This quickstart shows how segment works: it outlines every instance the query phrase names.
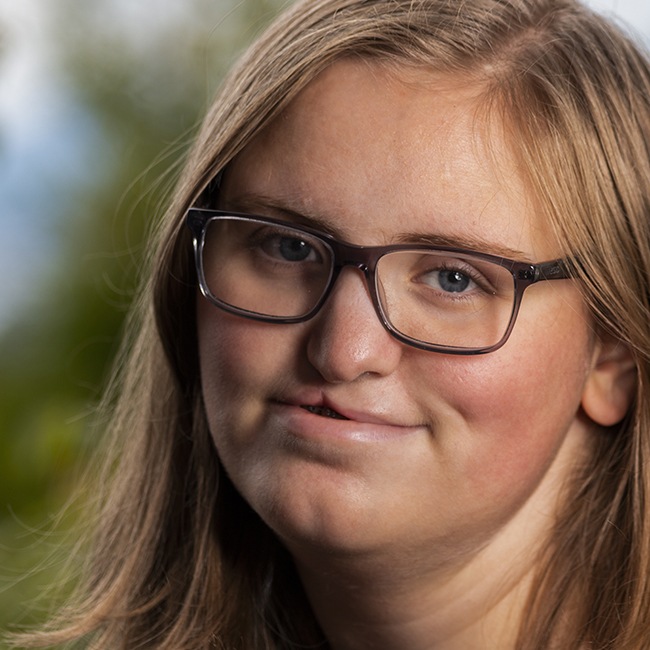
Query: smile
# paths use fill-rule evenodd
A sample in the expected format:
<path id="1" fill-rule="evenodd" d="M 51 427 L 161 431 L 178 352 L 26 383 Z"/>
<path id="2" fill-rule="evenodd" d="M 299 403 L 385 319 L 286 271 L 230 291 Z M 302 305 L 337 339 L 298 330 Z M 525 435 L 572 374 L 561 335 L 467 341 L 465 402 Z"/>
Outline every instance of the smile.
<path id="1" fill-rule="evenodd" d="M 380 441 L 403 440 L 404 436 L 417 433 L 427 435 L 428 429 L 427 425 L 405 425 L 384 419 L 370 409 L 355 410 L 343 404 L 339 406 L 322 395 L 314 396 L 303 395 L 299 397 L 272 401 L 270 427 L 294 439 L 304 439 L 330 445 L 337 441 L 376 443 Z"/>

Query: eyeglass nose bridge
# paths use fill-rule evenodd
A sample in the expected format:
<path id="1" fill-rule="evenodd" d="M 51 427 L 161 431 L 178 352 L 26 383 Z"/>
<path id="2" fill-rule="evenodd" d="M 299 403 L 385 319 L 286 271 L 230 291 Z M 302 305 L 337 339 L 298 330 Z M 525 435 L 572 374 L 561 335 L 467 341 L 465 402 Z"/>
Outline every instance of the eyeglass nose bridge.
<path id="1" fill-rule="evenodd" d="M 374 275 L 378 259 L 384 254 L 384 247 L 360 246 L 334 240 L 328 242 L 332 253 L 332 259 L 333 271 L 328 292 L 336 281 L 342 270 L 348 267 L 354 268 L 361 272 L 365 279 L 373 301 L 376 303 L 376 298 L 374 284 Z"/>
<path id="2" fill-rule="evenodd" d="M 342 272 L 347 268 L 355 269 L 360 272 L 364 279 L 366 288 L 375 312 L 381 323 L 388 332 L 395 336 L 395 330 L 391 326 L 380 302 L 375 283 L 375 272 L 378 260 L 384 253 L 383 247 L 360 246 L 337 241 L 328 241 L 332 254 L 332 273 L 328 284 L 320 300 L 305 318 L 311 318 L 321 310 L 334 290 L 338 279 Z"/>

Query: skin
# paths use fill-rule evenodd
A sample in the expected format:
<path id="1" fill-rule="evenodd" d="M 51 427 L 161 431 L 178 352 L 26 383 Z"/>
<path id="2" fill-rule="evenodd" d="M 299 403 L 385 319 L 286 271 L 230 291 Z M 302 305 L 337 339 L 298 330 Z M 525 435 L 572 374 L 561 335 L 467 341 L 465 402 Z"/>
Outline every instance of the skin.
<path id="1" fill-rule="evenodd" d="M 227 314 L 200 299 L 198 309 L 199 350 L 206 411 L 218 453 L 235 486 L 292 552 L 314 609 L 334 649 L 474 649 L 512 646 L 538 548 L 547 535 L 568 478 L 587 456 L 595 425 L 582 406 L 586 394 L 597 413 L 601 393 L 593 387 L 603 352 L 577 288 L 571 281 L 543 282 L 527 290 L 514 331 L 504 347 L 488 355 L 461 357 L 416 350 L 393 339 L 377 319 L 361 273 L 347 268 L 323 309 L 310 322 L 290 325 L 264 324 Z M 499 125 L 481 120 L 476 111 L 480 89 L 419 70 L 390 71 L 373 64 L 346 61 L 335 64 L 307 87 L 287 110 L 236 158 L 224 179 L 220 208 L 325 225 L 340 238 L 355 244 L 382 245 L 403 240 L 412 233 L 440 235 L 491 253 L 507 248 L 511 257 L 537 262 L 562 256 L 562 251 L 548 234 L 503 139 Z M 344 414 L 349 420 L 332 420 L 306 411 L 300 406 L 324 404 Z"/>

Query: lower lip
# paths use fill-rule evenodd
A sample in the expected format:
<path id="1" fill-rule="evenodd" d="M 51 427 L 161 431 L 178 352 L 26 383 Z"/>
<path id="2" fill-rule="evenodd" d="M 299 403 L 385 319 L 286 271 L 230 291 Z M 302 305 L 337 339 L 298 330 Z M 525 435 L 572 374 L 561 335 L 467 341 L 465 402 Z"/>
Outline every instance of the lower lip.
<path id="1" fill-rule="evenodd" d="M 353 420 L 331 418 L 313 413 L 299 406 L 276 402 L 273 407 L 273 416 L 281 428 L 293 436 L 310 440 L 333 440 L 363 442 L 376 442 L 402 439 L 407 436 L 422 431 L 422 427 L 406 427 L 387 424 L 369 423 Z"/>

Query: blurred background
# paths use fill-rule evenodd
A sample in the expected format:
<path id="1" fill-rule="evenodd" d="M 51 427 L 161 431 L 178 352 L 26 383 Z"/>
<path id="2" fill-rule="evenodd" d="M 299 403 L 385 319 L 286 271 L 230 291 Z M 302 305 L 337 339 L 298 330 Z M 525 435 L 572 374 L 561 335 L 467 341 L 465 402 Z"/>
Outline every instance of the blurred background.
<path id="1" fill-rule="evenodd" d="M 287 1 L 271 0 L 0 0 L 0 632 L 10 624 L 32 624 L 42 616 L 42 605 L 34 609 L 33 602 L 53 580 L 58 561 L 49 552 L 60 546 L 69 522 L 56 520 L 93 445 L 90 423 L 118 343 L 121 324 L 129 305 L 147 228 L 160 213 L 173 184 L 178 165 L 224 71 Z M 631 25 L 641 37 L 650 43 L 650 4 L 645 0 L 593 0 L 590 5 Z"/>
<path id="2" fill-rule="evenodd" d="M 0 632 L 11 623 L 34 623 L 42 613 L 31 604 L 52 581 L 60 562 L 49 553 L 61 544 L 69 522 L 55 522 L 93 445 L 92 416 L 118 343 L 121 323 L 129 304 L 144 245 L 143 232 L 159 214 L 173 184 L 177 166 L 226 68 L 278 11 L 279 0 L 0 0 Z"/>

